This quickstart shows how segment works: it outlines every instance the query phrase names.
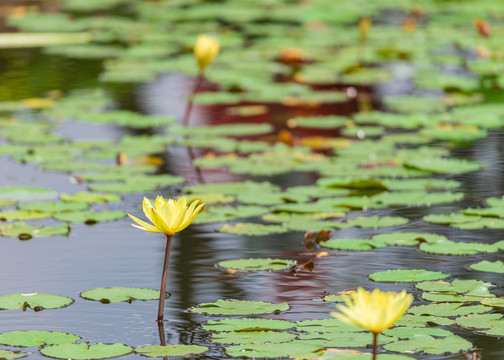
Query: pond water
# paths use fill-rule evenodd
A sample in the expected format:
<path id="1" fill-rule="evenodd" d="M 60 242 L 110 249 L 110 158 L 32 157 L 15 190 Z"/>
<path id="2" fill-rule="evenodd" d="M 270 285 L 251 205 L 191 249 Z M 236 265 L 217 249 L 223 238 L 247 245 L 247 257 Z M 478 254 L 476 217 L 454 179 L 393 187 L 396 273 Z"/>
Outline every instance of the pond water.
<path id="1" fill-rule="evenodd" d="M 243 236 L 216 232 L 216 224 L 195 225 L 174 236 L 167 285 L 170 296 L 166 301 L 164 329 L 167 344 L 195 344 L 208 346 L 210 350 L 196 357 L 203 359 L 229 358 L 223 351 L 223 347 L 210 341 L 210 333 L 200 327 L 210 317 L 189 313 L 187 309 L 198 304 L 223 299 L 258 300 L 276 303 L 287 302 L 291 309 L 279 314 L 258 317 L 296 321 L 329 318 L 336 305 L 332 302 L 313 301 L 324 296 L 360 286 L 390 291 L 406 290 L 415 295 L 415 305 L 428 304 L 412 283 L 378 283 L 367 279 L 369 274 L 390 269 L 426 269 L 451 274 L 450 279 L 477 279 L 497 285 L 491 291 L 498 296 L 504 296 L 501 274 L 472 271 L 467 266 L 482 260 L 494 261 L 502 259 L 502 252 L 464 256 L 432 255 L 410 246 L 391 246 L 364 251 L 330 251 L 330 256 L 315 258 L 313 252 L 305 249 L 303 232 L 298 231 L 262 236 Z M 72 223 L 69 237 L 54 236 L 25 240 L 9 237 L 1 237 L 0 268 L 0 295 L 35 292 L 68 296 L 76 301 L 64 309 L 36 311 L 1 310 L 0 333 L 18 330 L 55 330 L 77 334 L 90 343 L 122 343 L 135 347 L 160 344 L 157 320 L 157 301 L 140 301 L 106 304 L 82 299 L 78 293 L 92 288 L 120 286 L 158 289 L 165 245 L 164 236 L 139 231 L 131 227 L 128 217 L 91 225 Z M 410 220 L 407 224 L 380 229 L 355 227 L 333 231 L 333 238 L 367 239 L 377 234 L 399 231 L 407 232 L 436 233 L 458 241 L 492 243 L 502 240 L 502 231 L 497 229 L 465 230 L 422 222 L 422 216 L 481 206 L 486 198 L 504 196 L 504 136 L 500 130 L 491 130 L 488 136 L 470 144 L 453 148 L 452 156 L 474 160 L 488 165 L 482 170 L 448 178 L 462 182 L 458 190 L 465 194 L 464 200 L 455 203 L 418 207 L 400 206 L 351 212 L 347 218 L 362 216 L 401 216 Z M 0 101 L 11 101 L 41 96 L 56 88 L 66 94 L 69 90 L 94 87 L 103 68 L 99 60 L 73 60 L 24 49 L 20 50 L 0 50 Z M 184 96 L 193 86 L 193 78 L 173 73 L 167 73 L 140 85 L 115 85 L 108 88 L 114 99 L 116 107 L 152 115 L 171 115 L 181 118 L 186 105 Z M 0 159 L 0 186 L 28 185 L 52 188 L 61 193 L 73 193 L 85 190 L 87 183 L 80 184 L 69 173 L 42 171 L 33 164 L 22 164 L 2 155 Z M 409 354 L 417 359 L 500 359 L 504 357 L 504 342 L 500 338 L 482 335 L 468 328 L 441 326 L 471 342 L 479 355 L 461 353 L 440 355 Z M 117 140 L 126 135 L 140 135 L 151 132 L 110 124 L 95 124 L 69 120 L 58 123 L 54 132 L 71 140 L 96 139 Z M 313 259 L 314 270 L 237 273 L 229 273 L 215 266 L 219 261 L 252 257 L 294 259 L 301 264 Z M 312 185 L 319 176 L 310 172 L 296 172 L 266 177 L 231 174 L 220 168 L 203 170 L 203 180 L 208 183 L 249 179 L 270 181 L 284 188 L 297 185 Z M 357 103 L 353 100 L 343 104 L 329 105 L 314 111 L 271 105 L 267 117 L 276 127 L 275 134 L 262 137 L 242 137 L 273 141 L 288 119 L 298 115 L 333 114 L 347 115 L 357 110 Z M 185 147 L 168 146 L 161 156 L 165 162 L 158 172 L 182 176 L 191 185 L 198 181 Z M 124 194 L 121 202 L 92 206 L 96 209 L 121 210 L 143 218 L 140 205 L 144 196 L 152 198 L 159 194 L 172 198 L 184 192 L 181 184 L 146 193 Z M 190 125 L 219 124 L 228 121 L 224 106 L 195 106 Z M 368 93 L 375 108 L 383 108 L 381 100 L 384 95 L 402 93 L 406 90 L 401 79 L 376 86 L 358 88 L 361 93 Z M 34 348 L 27 348 L 28 360 L 45 358 Z M 29 224 L 54 225 L 56 220 L 31 220 Z M 144 358 L 131 353 L 122 359 Z M 196 149 L 198 156 L 207 153 L 204 149 Z M 405 65 L 397 62 L 396 71 Z M 258 123 L 266 118 L 256 117 Z"/>

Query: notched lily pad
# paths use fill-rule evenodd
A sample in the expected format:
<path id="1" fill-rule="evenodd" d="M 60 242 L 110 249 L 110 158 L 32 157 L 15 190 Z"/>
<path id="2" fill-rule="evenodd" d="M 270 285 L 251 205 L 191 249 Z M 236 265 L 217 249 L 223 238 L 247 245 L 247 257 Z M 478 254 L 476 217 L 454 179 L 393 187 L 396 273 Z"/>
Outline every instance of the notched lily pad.
<path id="1" fill-rule="evenodd" d="M 27 331 L 14 331 L 0 334 L 0 344 L 11 346 L 30 347 L 68 343 L 73 343 L 82 338 L 81 337 L 73 334 L 56 331 L 34 330 L 29 330 Z M 2 358 L 0 353 L 0 359 Z"/>
<path id="2" fill-rule="evenodd" d="M 126 213 L 120 210 L 106 210 L 100 211 L 89 210 L 85 211 L 70 211 L 59 213 L 53 216 L 58 220 L 73 223 L 85 223 L 90 225 L 99 222 L 111 221 L 119 219 L 125 217 Z"/>
<path id="3" fill-rule="evenodd" d="M 237 223 L 232 225 L 226 224 L 220 227 L 219 230 L 220 232 L 241 235 L 247 235 L 251 236 L 254 235 L 259 236 L 277 233 L 282 233 L 288 231 L 284 227 L 277 225 L 268 225 L 253 223 Z"/>
<path id="4" fill-rule="evenodd" d="M 56 235 L 68 235 L 70 231 L 70 226 L 67 224 L 62 224 L 55 226 L 51 227 L 37 226 L 32 226 L 27 224 L 23 222 L 15 222 L 17 223 L 5 224 L 0 224 L 0 235 L 7 237 L 17 237 L 21 240 L 28 240 L 34 237 L 44 237 Z"/>
<path id="5" fill-rule="evenodd" d="M 78 344 L 65 344 L 49 346 L 42 349 L 39 351 L 44 355 L 50 357 L 62 359 L 74 359 L 78 360 L 93 359 L 102 359 L 122 356 L 133 352 L 133 348 L 129 346 L 119 343 L 109 344 L 99 343 L 92 345 L 85 343 L 80 343 Z"/>
<path id="6" fill-rule="evenodd" d="M 217 320 L 210 320 L 205 324 L 201 325 L 203 329 L 209 331 L 232 331 L 237 332 L 277 330 L 286 330 L 294 327 L 296 325 L 290 321 L 271 319 L 256 319 L 242 318 L 238 319 L 232 318 L 227 319 Z"/>
<path id="7" fill-rule="evenodd" d="M 499 273 L 504 273 L 504 262 L 498 260 L 494 262 L 484 260 L 480 262 L 476 263 L 470 265 L 469 268 L 473 270 L 486 272 Z"/>
<path id="8" fill-rule="evenodd" d="M 435 354 L 458 353 L 461 351 L 465 351 L 471 348 L 472 344 L 466 340 L 456 335 L 451 335 L 440 339 L 427 335 L 416 335 L 407 340 L 402 340 L 391 343 L 384 346 L 385 350 L 410 353 L 422 351 L 427 354 Z"/>
<path id="9" fill-rule="evenodd" d="M 4 187 L 0 187 L 0 198 L 4 199 L 8 199 L 22 201 L 28 201 L 47 200 L 56 198 L 57 194 L 55 190 L 50 189 L 41 187 L 19 186 L 8 186 Z"/>
<path id="10" fill-rule="evenodd" d="M 266 358 L 297 358 L 304 357 L 310 354 L 315 358 L 318 354 L 314 353 L 321 348 L 321 346 L 312 344 L 302 341 L 293 341 L 285 343 L 259 344 L 252 344 L 229 346 L 225 348 L 226 354 L 232 357 Z"/>
<path id="11" fill-rule="evenodd" d="M 135 352 L 145 356 L 152 357 L 187 357 L 193 355 L 200 354 L 208 350 L 208 347 L 204 346 L 196 345 L 187 345 L 181 344 L 179 345 L 153 346 L 139 347 L 135 348 Z"/>
<path id="12" fill-rule="evenodd" d="M 228 300 L 224 300 L 220 299 L 213 303 L 203 303 L 196 307 L 191 307 L 189 311 L 205 315 L 239 315 L 262 314 L 275 313 L 288 310 L 289 306 L 286 302 L 278 304 L 276 304 L 260 301 L 250 301 Z"/>
<path id="13" fill-rule="evenodd" d="M 268 331 L 249 331 L 245 332 L 222 332 L 212 335 L 212 342 L 222 344 L 255 344 L 278 343 L 288 342 L 293 340 L 298 336 L 291 333 L 286 332 Z"/>
<path id="14" fill-rule="evenodd" d="M 11 360 L 12 360 L 25 357 L 29 355 L 27 353 L 23 353 L 16 351 L 12 351 L 8 350 L 0 349 L 0 359 Z"/>
<path id="15" fill-rule="evenodd" d="M 81 202 L 90 204 L 94 203 L 117 202 L 122 200 L 121 196 L 115 194 L 99 193 L 83 192 L 79 192 L 74 194 L 61 194 L 61 200 L 68 202 Z"/>
<path id="16" fill-rule="evenodd" d="M 87 300 L 94 300 L 106 304 L 114 302 L 127 302 L 131 303 L 134 300 L 141 300 L 145 301 L 150 300 L 159 299 L 159 290 L 155 290 L 142 288 L 118 287 L 113 287 L 105 288 L 101 287 L 81 292 L 81 297 Z"/>
<path id="17" fill-rule="evenodd" d="M 89 206 L 88 204 L 79 202 L 31 202 L 29 203 L 23 203 L 19 205 L 19 209 L 24 210 L 28 210 L 46 212 L 59 212 L 73 210 L 86 210 Z"/>
<path id="18" fill-rule="evenodd" d="M 269 258 L 265 259 L 251 258 L 249 259 L 242 259 L 222 261 L 217 264 L 219 266 L 223 268 L 234 270 L 256 271 L 275 270 L 284 270 L 289 268 L 293 266 L 296 262 L 292 260 L 274 259 Z"/>
<path id="19" fill-rule="evenodd" d="M 0 296 L 0 309 L 12 310 L 19 309 L 24 311 L 29 308 L 33 309 L 35 311 L 40 311 L 46 309 L 53 309 L 65 307 L 73 303 L 75 301 L 69 297 L 57 295 L 36 293 L 26 294 L 17 293 L 13 294 Z"/>

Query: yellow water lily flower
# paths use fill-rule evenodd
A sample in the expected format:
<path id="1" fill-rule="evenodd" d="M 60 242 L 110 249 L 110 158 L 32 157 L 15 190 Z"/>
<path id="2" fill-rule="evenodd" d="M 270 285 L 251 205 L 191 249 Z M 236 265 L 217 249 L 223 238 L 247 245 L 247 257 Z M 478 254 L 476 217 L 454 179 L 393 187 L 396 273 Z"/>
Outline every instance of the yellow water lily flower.
<path id="1" fill-rule="evenodd" d="M 143 211 L 146 216 L 152 223 L 152 225 L 139 219 L 129 214 L 127 215 L 139 225 L 133 224 L 131 225 L 145 231 L 156 233 L 161 233 L 170 236 L 186 228 L 205 205 L 198 200 L 193 201 L 188 207 L 184 196 L 178 200 L 170 199 L 166 202 L 162 196 L 157 196 L 155 203 L 155 209 L 151 204 L 150 200 L 144 197 L 143 204 Z"/>
<path id="2" fill-rule="evenodd" d="M 198 36 L 196 43 L 194 47 L 194 55 L 197 61 L 201 71 L 205 70 L 211 63 L 218 53 L 220 48 L 220 44 L 218 40 L 206 34 L 202 34 Z"/>
<path id="3" fill-rule="evenodd" d="M 359 288 L 349 296 L 342 296 L 347 306 L 337 305 L 337 309 L 342 313 L 332 313 L 330 314 L 345 323 L 358 326 L 369 330 L 377 334 L 393 325 L 406 311 L 414 299 L 411 294 L 407 294 L 405 290 L 399 293 L 386 292 L 382 292 L 377 288 L 371 293 L 362 288 Z"/>

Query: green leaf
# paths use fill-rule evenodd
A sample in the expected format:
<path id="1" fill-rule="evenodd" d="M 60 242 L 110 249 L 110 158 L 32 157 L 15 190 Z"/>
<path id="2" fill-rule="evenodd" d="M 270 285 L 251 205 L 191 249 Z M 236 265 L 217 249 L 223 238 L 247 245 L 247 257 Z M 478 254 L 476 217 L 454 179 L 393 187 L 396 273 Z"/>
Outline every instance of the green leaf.
<path id="1" fill-rule="evenodd" d="M 207 331 L 233 331 L 237 332 L 246 331 L 256 331 L 279 330 L 286 330 L 295 326 L 294 323 L 285 320 L 267 319 L 229 318 L 230 319 L 213 320 L 209 320 L 206 324 L 202 324 L 202 328 Z"/>
<path id="2" fill-rule="evenodd" d="M 14 331 L 0 334 L 0 344 L 11 346 L 32 347 L 68 343 L 74 343 L 82 337 L 73 334 L 56 331 L 34 330 L 29 330 L 27 331 Z"/>
<path id="3" fill-rule="evenodd" d="M 61 194 L 61 200 L 68 202 L 81 202 L 90 204 L 93 203 L 97 203 L 116 202 L 121 201 L 122 197 L 115 194 L 96 193 L 84 192 L 80 192 L 73 194 Z"/>
<path id="4" fill-rule="evenodd" d="M 10 211 L 0 211 L 0 220 L 8 221 L 19 220 L 31 220 L 42 219 L 46 218 L 51 217 L 52 213 L 45 212 L 41 211 L 29 210 L 12 210 Z"/>
<path id="5" fill-rule="evenodd" d="M 0 187 L 0 198 L 5 199 L 10 199 L 20 201 L 32 201 L 53 199 L 57 197 L 57 192 L 51 189 L 39 187 L 19 186 L 7 186 L 5 187 Z"/>
<path id="6" fill-rule="evenodd" d="M 294 342 L 293 341 L 285 343 L 257 344 L 250 344 L 231 346 L 226 347 L 225 351 L 227 355 L 236 358 L 240 357 L 257 358 L 298 358 L 309 353 L 313 353 L 313 357 L 317 357 L 316 351 L 320 349 L 319 345 L 310 344 L 302 341 L 298 341 Z"/>
<path id="7" fill-rule="evenodd" d="M 88 209 L 89 205 L 85 203 L 71 202 L 31 202 L 27 203 L 19 204 L 19 209 L 24 210 L 31 210 L 45 212 L 59 212 L 71 210 L 83 210 Z"/>
<path id="8" fill-rule="evenodd" d="M 119 219 L 125 217 L 127 214 L 120 210 L 105 210 L 101 211 L 87 210 L 85 211 L 69 211 L 56 214 L 55 213 L 54 217 L 59 220 L 74 223 L 80 223 L 93 224 L 99 222 L 111 221 Z"/>
<path id="9" fill-rule="evenodd" d="M 427 354 L 435 354 L 458 353 L 461 351 L 466 351 L 473 346 L 470 342 L 460 337 L 453 335 L 438 339 L 428 335 L 416 335 L 409 339 L 398 341 L 385 345 L 384 348 L 389 351 L 396 351 L 401 352 L 414 353 L 422 351 Z"/>
<path id="10" fill-rule="evenodd" d="M 249 136 L 269 133 L 273 131 L 273 126 L 268 123 L 241 123 L 239 124 L 229 124 L 208 126 L 188 127 L 179 127 L 171 129 L 171 134 L 181 135 L 210 137 L 219 136 Z"/>
<path id="11" fill-rule="evenodd" d="M 422 305 L 409 308 L 408 313 L 415 315 L 423 315 L 446 316 L 444 317 L 452 316 L 456 316 L 479 313 L 483 313 L 491 311 L 493 309 L 491 307 L 482 305 L 477 305 L 465 306 L 464 304 L 454 303 L 441 303 L 437 304 Z"/>
<path id="12" fill-rule="evenodd" d="M 284 227 L 277 225 L 266 225 L 254 223 L 237 223 L 232 225 L 225 224 L 219 228 L 219 232 L 228 233 L 239 235 L 259 236 L 271 234 L 276 233 L 282 233 L 288 231 Z"/>
<path id="13" fill-rule="evenodd" d="M 265 270 L 281 270 L 288 269 L 293 266 L 296 262 L 292 260 L 273 259 L 269 258 L 265 259 L 249 258 L 251 259 L 242 259 L 222 261 L 217 264 L 219 266 L 225 268 L 236 270 L 258 271 Z"/>
<path id="14" fill-rule="evenodd" d="M 145 356 L 152 357 L 187 357 L 193 355 L 200 354 L 208 350 L 208 347 L 204 346 L 196 345 L 187 345 L 181 344 L 179 345 L 153 346 L 139 347 L 135 348 L 135 352 Z"/>
<path id="15" fill-rule="evenodd" d="M 400 217 L 385 216 L 383 217 L 376 216 L 366 217 L 363 216 L 359 217 L 350 219 L 346 222 L 349 227 L 372 228 L 391 227 L 405 224 L 409 222 L 408 218 Z"/>
<path id="16" fill-rule="evenodd" d="M 399 339 L 408 339 L 413 337 L 417 335 L 428 335 L 438 337 L 444 337 L 448 336 L 453 335 L 450 331 L 444 329 L 425 327 L 427 328 L 411 327 L 397 326 L 390 329 L 386 329 L 381 332 L 385 335 L 395 337 Z"/>
<path id="17" fill-rule="evenodd" d="M 371 250 L 375 248 L 385 247 L 388 245 L 382 242 L 364 239 L 331 239 L 320 244 L 320 245 L 325 248 L 340 250 Z"/>
<path id="18" fill-rule="evenodd" d="M 197 224 L 201 224 L 215 222 L 221 222 L 234 220 L 239 218 L 243 218 L 254 217 L 262 215 L 269 212 L 269 210 L 267 207 L 257 206 L 239 206 L 235 207 L 231 206 L 210 207 L 210 206 L 204 208 L 202 212 L 196 217 L 193 223 Z"/>
<path id="19" fill-rule="evenodd" d="M 156 290 L 141 288 L 117 287 L 113 287 L 105 288 L 102 287 L 84 291 L 80 294 L 83 299 L 98 301 L 105 304 L 113 302 L 128 302 L 130 303 L 134 300 L 144 300 L 142 301 L 159 299 L 160 290 Z"/>
<path id="20" fill-rule="evenodd" d="M 441 239 L 434 243 L 422 243 L 419 248 L 423 251 L 429 253 L 435 254 L 456 255 L 473 255 L 479 253 L 490 253 L 499 251 L 499 249 L 496 245 L 480 243 L 456 242 L 449 240 L 445 239 Z"/>
<path id="21" fill-rule="evenodd" d="M 448 203 L 459 201 L 464 197 L 464 193 L 446 192 L 437 192 L 429 193 L 425 191 L 400 191 L 396 192 L 387 192 L 379 194 L 373 197 L 372 200 L 375 203 L 386 206 L 406 206 L 410 207 L 417 206 L 431 206 L 435 204 Z"/>
<path id="22" fill-rule="evenodd" d="M 43 348 L 39 351 L 44 355 L 50 357 L 62 359 L 75 359 L 79 360 L 92 359 L 99 359 L 116 357 L 128 354 L 132 352 L 134 348 L 120 343 L 108 344 L 99 343 L 92 345 L 85 343 L 80 343 L 78 344 L 67 344 L 55 345 Z"/>
<path id="23" fill-rule="evenodd" d="M 0 349 L 0 359 L 11 360 L 25 357 L 29 354 L 25 353 L 21 353 L 17 351 L 12 351 L 8 350 Z"/>
<path id="24" fill-rule="evenodd" d="M 23 222 L 17 222 L 10 224 L 0 224 L 0 235 L 8 237 L 17 237 L 21 240 L 28 240 L 34 237 L 44 237 L 56 235 L 68 235 L 70 231 L 70 226 L 67 224 L 61 224 L 53 227 L 35 226 L 31 226 Z"/>
<path id="25" fill-rule="evenodd" d="M 340 187 L 354 189 L 371 189 L 388 190 L 389 188 L 381 181 L 371 178 L 349 177 L 332 177 L 330 178 L 322 178 L 317 181 L 317 185 L 327 187 Z"/>
<path id="26" fill-rule="evenodd" d="M 46 309 L 53 309 L 65 307 L 73 303 L 75 301 L 69 297 L 57 295 L 36 293 L 28 294 L 15 293 L 15 294 L 6 295 L 0 296 L 0 309 L 5 309 L 10 310 L 21 309 L 24 311 L 28 308 L 38 311 Z"/>
<path id="27" fill-rule="evenodd" d="M 459 174 L 476 171 L 481 169 L 483 167 L 479 164 L 468 160 L 462 159 L 448 158 L 450 159 L 442 158 L 426 158 L 422 159 L 415 159 L 407 162 L 408 166 L 416 169 L 428 171 L 433 173 L 446 174 Z"/>
<path id="28" fill-rule="evenodd" d="M 406 246 L 413 246 L 423 242 L 432 243 L 446 238 L 442 235 L 426 233 L 406 232 L 396 232 L 394 233 L 385 233 L 376 235 L 372 237 L 372 240 L 385 243 L 389 245 Z"/>
<path id="29" fill-rule="evenodd" d="M 213 303 L 203 303 L 196 307 L 191 307 L 189 311 L 205 315 L 239 315 L 262 314 L 274 313 L 289 310 L 289 305 L 285 302 L 277 304 L 259 301 L 224 300 L 220 299 Z"/>
<path id="30" fill-rule="evenodd" d="M 486 261 L 485 260 L 470 265 L 469 268 L 473 270 L 486 272 L 499 273 L 504 273 L 504 262 L 498 260 L 494 262 Z"/>
<path id="31" fill-rule="evenodd" d="M 494 325 L 493 323 L 497 322 L 502 319 L 502 314 L 472 314 L 468 315 L 459 317 L 455 320 L 456 324 L 463 327 L 481 329 L 491 329 Z"/>
<path id="32" fill-rule="evenodd" d="M 212 342 L 222 344 L 232 344 L 236 345 L 241 344 L 255 344 L 278 343 L 288 342 L 293 340 L 298 336 L 287 332 L 267 331 L 248 331 L 246 332 L 242 331 L 240 332 L 223 332 L 216 334 L 212 334 Z"/>
<path id="33" fill-rule="evenodd" d="M 369 279 L 373 281 L 384 282 L 414 282 L 428 280 L 433 280 L 446 278 L 450 274 L 445 274 L 441 272 L 432 271 L 420 269 L 410 270 L 396 269 L 398 270 L 389 270 L 380 272 L 376 272 L 369 275 Z"/>
<path id="34" fill-rule="evenodd" d="M 207 184 L 201 184 L 193 186 L 189 186 L 184 189 L 188 193 L 222 193 L 227 194 L 238 195 L 242 193 L 267 192 L 274 192 L 279 191 L 279 187 L 268 182 L 261 182 L 246 181 L 242 182 L 213 183 Z"/>

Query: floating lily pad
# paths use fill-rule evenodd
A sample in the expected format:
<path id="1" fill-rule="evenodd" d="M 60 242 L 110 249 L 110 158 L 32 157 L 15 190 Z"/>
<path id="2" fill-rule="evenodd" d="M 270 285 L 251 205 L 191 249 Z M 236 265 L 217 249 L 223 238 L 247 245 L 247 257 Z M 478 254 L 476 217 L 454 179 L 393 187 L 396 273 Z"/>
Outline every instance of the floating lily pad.
<path id="1" fill-rule="evenodd" d="M 159 299 L 159 290 L 146 289 L 142 288 L 115 287 L 105 288 L 101 287 L 81 292 L 81 297 L 88 300 L 98 301 L 105 304 L 113 302 L 128 302 L 130 303 L 134 300 L 144 300 L 142 301 Z"/>
<path id="2" fill-rule="evenodd" d="M 433 328 L 425 327 L 427 328 L 411 327 L 397 326 L 393 328 L 386 329 L 382 332 L 384 335 L 391 336 L 401 339 L 408 339 L 413 337 L 417 335 L 427 335 L 439 337 L 444 337 L 448 336 L 453 335 L 450 331 L 443 329 L 437 328 Z"/>
<path id="3" fill-rule="evenodd" d="M 205 315 L 240 315 L 261 314 L 274 313 L 288 310 L 289 306 L 286 302 L 277 304 L 259 301 L 249 301 L 227 300 L 220 299 L 213 303 L 203 303 L 196 307 L 189 308 L 189 311 Z"/>
<path id="4" fill-rule="evenodd" d="M 429 253 L 437 254 L 454 255 L 471 255 L 479 253 L 488 253 L 500 251 L 497 246 L 490 244 L 478 243 L 460 242 L 456 242 L 449 240 L 445 239 L 441 239 L 433 243 L 424 243 L 420 245 L 420 250 Z"/>
<path id="5" fill-rule="evenodd" d="M 180 128 L 171 128 L 171 133 L 173 134 L 195 136 L 206 136 L 204 137 L 213 136 L 247 136 L 270 133 L 273 129 L 272 125 L 268 123 L 263 123 L 259 124 L 253 123 L 242 123 L 240 124 L 231 124 L 221 125 Z"/>
<path id="6" fill-rule="evenodd" d="M 5 199 L 1 198 L 0 201 L 0 208 L 5 207 L 7 207 L 15 205 L 17 202 L 17 200 L 13 199 Z"/>
<path id="7" fill-rule="evenodd" d="M 208 350 L 208 347 L 197 345 L 187 345 L 182 344 L 178 345 L 154 346 L 139 347 L 135 348 L 135 352 L 145 356 L 152 357 L 187 357 L 193 355 L 200 354 Z"/>
<path id="8" fill-rule="evenodd" d="M 31 202 L 27 203 L 23 203 L 19 205 L 19 209 L 24 210 L 32 210 L 44 212 L 59 212 L 71 210 L 83 210 L 88 209 L 89 205 L 85 203 L 75 202 Z"/>
<path id="9" fill-rule="evenodd" d="M 31 220 L 42 219 L 50 217 L 53 214 L 47 212 L 32 210 L 12 210 L 10 211 L 0 211 L 0 220 L 6 221 L 21 220 Z"/>
<path id="10" fill-rule="evenodd" d="M 65 344 L 49 346 L 42 349 L 39 351 L 44 355 L 50 357 L 62 359 L 75 359 L 79 360 L 90 359 L 99 359 L 116 357 L 125 355 L 130 353 L 134 350 L 132 347 L 119 343 L 109 344 L 99 343 L 92 345 L 85 343 L 81 343 L 77 344 Z"/>
<path id="11" fill-rule="evenodd" d="M 283 270 L 292 267 L 296 262 L 291 260 L 273 259 L 269 258 L 267 259 L 250 259 L 228 260 L 219 262 L 217 265 L 221 267 L 236 270 L 258 271 L 265 270 Z"/>
<path id="12" fill-rule="evenodd" d="M 335 249 L 340 250 L 371 250 L 375 248 L 385 247 L 389 245 L 385 243 L 368 239 L 331 239 L 320 244 L 320 245 L 325 248 Z"/>
<path id="13" fill-rule="evenodd" d="M 14 331 L 0 334 L 0 344 L 11 346 L 32 347 L 68 343 L 74 343 L 82 337 L 73 334 L 56 331 L 34 330 L 29 330 L 27 331 Z"/>
<path id="14" fill-rule="evenodd" d="M 451 282 L 441 281 L 428 281 L 415 284 L 417 288 L 428 292 L 422 293 L 422 298 L 429 301 L 446 302 L 462 302 L 481 301 L 487 298 L 496 297 L 489 292 L 489 288 L 494 285 L 482 281 L 474 280 L 462 280 L 456 279 Z"/>
<path id="15" fill-rule="evenodd" d="M 0 350 L 0 359 L 11 360 L 25 357 L 29 354 L 26 353 L 22 353 L 17 351 L 12 351 L 1 349 Z"/>
<path id="16" fill-rule="evenodd" d="M 466 351 L 474 346 L 470 342 L 456 335 L 451 335 L 440 339 L 427 335 L 417 335 L 407 340 L 402 340 L 391 343 L 384 346 L 385 350 L 411 353 L 412 352 L 418 352 L 422 351 L 427 354 L 435 354 L 458 353 L 461 351 Z"/>
<path id="17" fill-rule="evenodd" d="M 419 269 L 414 270 L 410 269 L 405 270 L 401 269 L 395 270 L 389 270 L 380 272 L 376 272 L 369 275 L 369 279 L 374 281 L 383 282 L 413 282 L 429 280 L 434 280 L 446 278 L 450 274 L 445 274 L 441 272 L 431 271 L 427 270 Z"/>
<path id="18" fill-rule="evenodd" d="M 493 323 L 497 322 L 502 319 L 502 314 L 472 314 L 464 316 L 458 317 L 456 320 L 456 324 L 463 327 L 481 329 L 489 329 L 493 327 Z"/>
<path id="19" fill-rule="evenodd" d="M 288 231 L 284 227 L 277 225 L 266 225 L 254 223 L 235 223 L 237 224 L 230 225 L 226 224 L 220 227 L 219 230 L 220 232 L 241 235 L 254 235 L 259 236 L 271 234 L 276 233 L 282 233 Z"/>
<path id="20" fill-rule="evenodd" d="M 347 220 L 347 225 L 350 227 L 373 228 L 389 227 L 401 225 L 408 223 L 410 221 L 406 218 L 402 217 L 397 217 L 387 216 L 383 217 L 375 216 L 369 217 L 360 217 L 354 218 Z"/>
<path id="21" fill-rule="evenodd" d="M 90 204 L 94 203 L 117 202 L 121 200 L 121 196 L 114 194 L 97 193 L 83 192 L 79 192 L 74 194 L 61 194 L 61 200 L 69 202 L 82 202 Z"/>
<path id="22" fill-rule="evenodd" d="M 315 357 L 317 356 L 316 351 L 320 349 L 319 345 L 310 344 L 302 341 L 292 342 L 293 341 L 285 343 L 257 344 L 251 344 L 231 346 L 226 347 L 225 350 L 226 354 L 232 357 L 266 358 L 280 358 L 284 357 L 289 358 L 296 358 L 303 357 L 310 353 Z"/>
<path id="23" fill-rule="evenodd" d="M 386 206 L 430 206 L 435 204 L 448 203 L 459 201 L 464 197 L 464 193 L 450 192 L 435 192 L 429 193 L 425 191 L 400 191 L 396 192 L 385 192 L 377 195 L 372 198 L 372 202 Z"/>
<path id="24" fill-rule="evenodd" d="M 196 224 L 216 222 L 221 222 L 234 220 L 240 218 L 245 218 L 259 216 L 269 212 L 269 210 L 267 207 L 257 206 L 244 206 L 232 207 L 234 206 L 209 207 L 198 215 L 195 219 L 194 223 Z"/>
<path id="25" fill-rule="evenodd" d="M 22 240 L 28 240 L 34 237 L 44 237 L 56 235 L 68 235 L 70 231 L 70 226 L 67 224 L 62 224 L 55 226 L 51 227 L 39 226 L 32 226 L 27 224 L 23 222 L 15 222 L 17 223 L 5 224 L 0 224 L 0 235 L 8 237 L 17 237 Z"/>
<path id="26" fill-rule="evenodd" d="M 354 189 L 373 189 L 386 190 L 390 189 L 381 181 L 373 178 L 347 177 L 333 177 L 329 178 L 322 178 L 317 181 L 318 186 L 331 187 L 340 187 Z"/>
<path id="27" fill-rule="evenodd" d="M 469 268 L 473 270 L 486 272 L 499 273 L 504 273 L 504 262 L 498 260 L 494 262 L 486 261 L 485 260 L 480 262 L 476 263 L 470 265 Z"/>
<path id="28" fill-rule="evenodd" d="M 416 306 L 409 308 L 408 313 L 415 315 L 428 315 L 449 317 L 452 316 L 460 316 L 464 315 L 473 314 L 485 313 L 490 311 L 493 309 L 491 307 L 482 305 L 472 305 L 468 306 L 463 304 L 457 303 L 440 303 L 438 304 L 433 304 Z"/>
<path id="29" fill-rule="evenodd" d="M 202 325 L 203 329 L 210 331 L 233 331 L 237 332 L 244 331 L 256 331 L 279 330 L 284 330 L 289 329 L 295 326 L 294 323 L 285 320 L 267 319 L 254 319 L 242 318 L 238 319 L 230 318 L 229 319 L 215 320 L 210 320 L 205 324 Z"/>
<path id="30" fill-rule="evenodd" d="M 268 331 L 251 331 L 243 332 L 245 331 L 238 332 L 235 331 L 231 332 L 221 332 L 217 334 L 212 334 L 212 342 L 222 344 L 232 344 L 236 345 L 241 344 L 256 344 L 277 343 L 281 343 L 291 341 L 295 339 L 297 335 L 290 333 L 286 332 Z"/>
<path id="31" fill-rule="evenodd" d="M 26 294 L 17 293 L 13 294 L 0 296 L 0 309 L 5 309 L 10 310 L 21 309 L 24 311 L 28 308 L 38 311 L 46 309 L 53 309 L 65 307 L 73 303 L 75 301 L 69 297 L 57 295 L 36 293 Z"/>
<path id="32" fill-rule="evenodd" d="M 54 217 L 59 220 L 74 223 L 82 223 L 93 224 L 99 222 L 111 221 L 119 219 L 125 217 L 126 213 L 122 211 L 118 210 L 106 210 L 100 211 L 88 210 L 86 211 L 69 211 L 56 214 Z"/>
<path id="33" fill-rule="evenodd" d="M 28 201 L 47 200 L 56 198 L 57 194 L 55 190 L 40 187 L 18 186 L 8 186 L 6 187 L 0 187 L 0 198 L 4 199 L 8 199 L 20 201 Z"/>
<path id="34" fill-rule="evenodd" d="M 483 167 L 479 164 L 468 160 L 451 158 L 447 159 L 441 158 L 433 159 L 426 158 L 422 159 L 417 159 L 406 162 L 408 166 L 416 169 L 428 171 L 433 173 L 446 174 L 459 174 L 476 171 L 481 169 Z"/>
<path id="35" fill-rule="evenodd" d="M 373 236 L 372 240 L 379 242 L 383 242 L 389 245 L 406 246 L 413 246 L 423 242 L 432 243 L 439 241 L 447 238 L 442 235 L 427 233 L 403 232 L 396 232 L 394 233 L 386 233 Z"/>

